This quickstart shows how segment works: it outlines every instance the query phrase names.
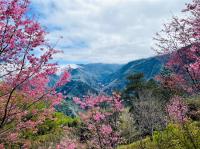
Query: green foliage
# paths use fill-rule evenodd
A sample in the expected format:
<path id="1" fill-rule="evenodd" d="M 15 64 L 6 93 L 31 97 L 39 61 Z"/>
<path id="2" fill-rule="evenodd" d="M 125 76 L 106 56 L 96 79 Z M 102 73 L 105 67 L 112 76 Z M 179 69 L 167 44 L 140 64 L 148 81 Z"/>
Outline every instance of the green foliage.
<path id="1" fill-rule="evenodd" d="M 191 98 L 190 98 L 186 100 L 186 102 L 188 105 L 188 118 L 189 116 L 192 120 L 196 121 L 200 121 L 200 96 L 196 96 Z"/>
<path id="2" fill-rule="evenodd" d="M 119 146 L 118 149 L 156 149 L 156 148 L 153 142 L 151 142 L 150 138 L 147 138 L 140 141 L 137 141 L 133 143 L 132 144 Z"/>
<path id="3" fill-rule="evenodd" d="M 36 133 L 35 133 L 32 131 L 26 131 L 22 132 L 22 138 L 26 139 L 31 140 L 31 145 L 32 143 L 33 148 L 36 148 L 43 145 L 47 146 L 48 143 L 57 141 L 62 137 L 64 133 L 63 131 L 65 126 L 68 127 L 76 127 L 80 121 L 78 118 L 73 118 L 66 116 L 62 113 L 58 112 L 55 112 L 53 115 L 53 119 L 46 119 L 43 124 L 38 125 L 37 129 L 38 129 Z"/>
<path id="4" fill-rule="evenodd" d="M 154 133 L 153 138 L 153 142 L 148 136 L 147 138 L 140 141 L 135 142 L 129 145 L 120 146 L 118 149 L 199 149 L 200 147 L 200 123 L 198 122 L 189 122 L 184 125 L 173 124 L 169 124 L 166 128 L 166 129 L 160 132 L 159 131 L 155 132 Z"/>
<path id="5" fill-rule="evenodd" d="M 62 112 L 63 113 L 67 116 L 73 117 L 73 118 L 77 116 L 77 113 L 75 112 L 78 107 L 76 107 L 76 104 L 75 106 L 72 98 L 67 98 L 60 103 L 60 104 L 55 106 L 55 108 L 58 112 Z"/>
<path id="6" fill-rule="evenodd" d="M 165 121 L 164 117 L 165 117 L 164 105 L 166 101 L 163 97 L 164 96 L 163 91 L 163 90 L 158 83 L 154 80 L 153 79 L 147 80 L 144 79 L 144 74 L 142 73 L 137 73 L 128 77 L 128 83 L 126 88 L 123 93 L 123 97 L 125 104 L 129 109 L 130 116 L 131 116 L 134 122 L 133 127 L 135 127 L 137 131 L 138 140 L 140 137 L 144 137 L 148 135 L 152 135 L 153 131 L 158 130 L 160 130 L 165 127 Z M 130 139 L 129 137 L 128 140 Z"/>
<path id="7" fill-rule="evenodd" d="M 139 99 L 140 94 L 144 92 L 145 91 L 151 91 L 153 96 L 163 101 L 164 102 L 168 101 L 173 95 L 170 90 L 167 89 L 162 86 L 157 82 L 153 79 L 147 80 L 144 79 L 144 74 L 142 73 L 137 73 L 132 75 L 131 75 L 126 79 L 128 79 L 128 83 L 125 89 L 122 93 L 125 105 L 130 106 L 138 99 Z"/>
<path id="8" fill-rule="evenodd" d="M 133 99 L 135 99 L 139 98 L 138 95 L 139 97 L 138 93 L 139 95 L 139 91 L 143 90 L 145 88 L 145 84 L 144 75 L 143 73 L 136 73 L 138 74 L 131 75 L 127 77 L 128 81 L 128 83 L 125 90 L 123 92 L 123 98 L 125 101 L 124 100 L 125 105 L 129 105 L 128 106 L 132 105 L 133 101 Z"/>
<path id="9" fill-rule="evenodd" d="M 169 124 L 167 128 L 162 132 L 156 132 L 154 136 L 154 140 L 156 145 L 159 147 L 171 149 L 196 149 L 200 148 L 200 123 L 198 122 L 194 122 L 192 123 L 188 122 L 188 123 L 182 126 L 181 126 L 177 124 Z"/>
<path id="10" fill-rule="evenodd" d="M 123 143 L 125 144 L 129 144 L 137 139 L 138 135 L 139 135 L 137 130 L 135 126 L 135 122 L 134 119 L 133 119 L 128 111 L 130 110 L 128 109 L 124 109 L 120 116 L 120 124 L 118 129 L 120 130 L 121 134 L 122 137 L 123 135 Z"/>
<path id="11" fill-rule="evenodd" d="M 55 116 L 57 119 L 55 122 L 57 125 L 64 126 L 62 125 L 70 127 L 75 127 L 80 123 L 80 119 L 78 118 L 74 118 L 67 116 L 66 117 L 63 113 L 57 112 L 55 112 Z"/>

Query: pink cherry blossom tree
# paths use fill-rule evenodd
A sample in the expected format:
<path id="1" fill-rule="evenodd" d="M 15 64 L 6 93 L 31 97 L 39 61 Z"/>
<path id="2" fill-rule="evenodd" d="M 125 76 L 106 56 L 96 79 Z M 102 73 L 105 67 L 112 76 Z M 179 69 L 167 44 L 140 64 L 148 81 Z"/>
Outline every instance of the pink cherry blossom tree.
<path id="1" fill-rule="evenodd" d="M 191 3 L 187 4 L 185 9 L 181 11 L 183 15 L 178 17 L 173 17 L 172 21 L 165 25 L 162 31 L 156 35 L 155 40 L 157 41 L 155 50 L 156 49 L 159 54 L 165 54 L 169 56 L 169 60 L 167 64 L 166 63 L 166 68 L 169 70 L 170 74 L 166 74 L 159 76 L 161 83 L 165 86 L 171 89 L 177 93 L 186 93 L 191 95 L 200 93 L 200 0 L 193 0 Z M 186 136 L 183 136 L 188 138 L 195 149 L 199 147 L 196 146 L 195 140 L 192 136 L 192 132 L 189 129 L 186 122 L 187 119 L 186 114 L 188 110 L 181 97 L 175 96 L 171 100 L 167 106 L 167 111 L 170 118 L 174 121 L 179 123 L 183 127 L 181 127 L 185 132 Z"/>
<path id="2" fill-rule="evenodd" d="M 187 118 L 186 114 L 187 114 L 188 109 L 186 104 L 183 101 L 181 97 L 175 96 L 175 98 L 174 96 L 168 104 L 167 107 L 167 112 L 169 116 L 173 121 L 183 124 L 185 121 L 186 123 Z"/>
<path id="3" fill-rule="evenodd" d="M 112 97 L 108 97 L 103 95 L 95 96 L 97 97 L 91 96 L 87 97 L 82 100 L 78 98 L 74 98 L 75 103 L 79 105 L 80 105 L 81 108 L 85 110 L 86 111 L 79 114 L 82 121 L 87 127 L 91 134 L 91 136 L 89 140 L 88 139 L 88 143 L 90 147 L 94 147 L 98 149 L 105 149 L 103 148 L 110 149 L 115 148 L 118 143 L 119 143 L 120 139 L 120 135 L 117 129 L 117 125 L 118 121 L 117 120 L 117 116 L 122 109 L 123 107 L 119 95 L 116 94 Z"/>
<path id="4" fill-rule="evenodd" d="M 46 33 L 38 22 L 31 18 L 31 19 L 26 16 L 29 4 L 29 0 L 0 0 L 0 142 L 10 139 L 15 142 L 19 132 L 23 129 L 31 127 L 32 129 L 43 122 L 47 116 L 51 115 L 54 105 L 59 103 L 63 98 L 62 94 L 56 93 L 56 88 L 65 84 L 69 80 L 69 75 L 66 70 L 54 87 L 50 87 L 46 84 L 49 82 L 49 76 L 56 73 L 58 67 L 56 63 L 52 63 L 51 60 L 56 53 L 62 52 L 51 47 L 45 39 Z M 31 108 L 41 101 L 48 103 L 48 109 L 44 109 L 43 111 Z M 31 113 L 36 115 L 40 115 L 36 121 L 28 120 L 21 120 Z M 16 124 L 15 127 L 4 127 L 12 123 Z"/>
<path id="5" fill-rule="evenodd" d="M 155 40 L 157 41 L 157 45 L 156 49 L 158 53 L 162 54 L 166 54 L 170 55 L 170 59 L 166 66 L 166 67 L 172 71 L 172 75 L 161 79 L 166 79 L 170 81 L 162 81 L 171 88 L 178 88 L 188 93 L 199 93 L 200 89 L 200 0 L 193 0 L 192 4 L 187 4 L 185 9 L 182 11 L 184 16 L 182 17 L 174 17 L 170 23 L 164 25 L 164 29 L 156 35 Z"/>
<path id="6" fill-rule="evenodd" d="M 198 145 L 196 140 L 194 136 L 194 134 L 189 127 L 190 123 L 189 119 L 187 117 L 188 112 L 188 108 L 186 104 L 184 103 L 182 98 L 178 96 L 174 96 L 167 105 L 167 107 L 166 109 L 170 119 L 174 122 L 180 125 L 179 129 L 183 129 L 182 130 L 184 133 L 184 137 L 188 139 L 189 140 L 191 144 L 194 149 L 198 149 Z"/>

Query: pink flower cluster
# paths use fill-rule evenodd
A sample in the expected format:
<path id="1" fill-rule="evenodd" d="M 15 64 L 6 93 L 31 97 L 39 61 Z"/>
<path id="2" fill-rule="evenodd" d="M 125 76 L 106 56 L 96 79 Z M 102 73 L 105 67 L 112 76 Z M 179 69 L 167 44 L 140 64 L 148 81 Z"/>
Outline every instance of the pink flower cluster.
<path id="1" fill-rule="evenodd" d="M 103 124 L 100 129 L 100 130 L 103 135 L 110 135 L 112 132 L 113 131 L 110 125 L 107 125 Z"/>
<path id="2" fill-rule="evenodd" d="M 98 111 L 93 115 L 93 118 L 94 120 L 99 122 L 100 121 L 105 119 L 105 115 L 101 113 Z"/>
<path id="3" fill-rule="evenodd" d="M 0 149 L 5 149 L 4 145 L 2 144 L 0 144 Z"/>
<path id="4" fill-rule="evenodd" d="M 99 107 L 100 105 L 104 103 L 108 104 L 111 108 L 113 108 L 117 111 L 118 111 L 122 110 L 123 106 L 120 99 L 120 96 L 116 95 L 112 96 L 114 97 L 109 97 L 104 95 L 100 95 L 98 96 L 88 96 L 83 99 L 83 100 L 79 98 L 76 98 L 76 96 L 73 100 L 78 106 L 79 104 L 82 109 L 91 109 L 95 107 Z"/>
<path id="5" fill-rule="evenodd" d="M 65 139 L 61 141 L 60 144 L 57 144 L 56 149 L 77 149 L 76 146 L 76 144 L 74 143 L 75 142 L 69 139 Z"/>
<path id="6" fill-rule="evenodd" d="M 184 103 L 182 98 L 177 96 L 173 97 L 167 106 L 167 111 L 169 115 L 170 118 L 175 121 L 180 123 L 184 123 L 187 119 L 186 114 L 188 110 L 187 106 Z"/>
<path id="7" fill-rule="evenodd" d="M 79 114 L 82 121 L 88 128 L 92 134 L 92 137 L 90 141 L 91 145 L 92 146 L 98 149 L 103 148 L 113 149 L 118 143 L 120 139 L 119 134 L 119 132 L 115 129 L 113 129 L 114 125 L 111 121 L 112 117 L 115 117 L 118 113 L 122 111 L 123 107 L 122 102 L 121 104 L 120 95 L 116 94 L 112 96 L 114 97 L 103 96 L 105 95 L 95 96 L 90 96 L 83 98 L 85 99 L 74 98 L 74 102 L 86 111 L 84 112 Z"/>
<path id="8" fill-rule="evenodd" d="M 18 137 L 19 134 L 17 133 L 10 133 L 8 137 L 8 140 L 12 142 L 13 142 L 17 141 Z"/>
<path id="9" fill-rule="evenodd" d="M 56 85 L 56 87 L 62 86 L 66 84 L 67 81 L 69 81 L 70 76 L 67 70 L 64 70 L 62 73 L 62 74 L 59 80 Z"/>

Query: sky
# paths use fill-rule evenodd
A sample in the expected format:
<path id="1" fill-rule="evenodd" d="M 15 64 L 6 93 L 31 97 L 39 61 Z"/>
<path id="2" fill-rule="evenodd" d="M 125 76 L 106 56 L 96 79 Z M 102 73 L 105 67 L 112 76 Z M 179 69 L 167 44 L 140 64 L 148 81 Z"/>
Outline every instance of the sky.
<path id="1" fill-rule="evenodd" d="M 98 63 L 117 63 L 121 64 L 138 59 L 150 57 L 156 54 L 151 48 L 155 42 L 152 39 L 156 32 L 159 32 L 162 28 L 162 24 L 168 22 L 172 16 L 180 15 L 181 10 L 183 9 L 186 3 L 190 2 L 190 0 L 31 0 L 32 4 L 31 3 L 30 11 L 48 32 L 47 38 L 52 45 L 59 49 L 63 50 L 64 53 L 55 55 L 55 60 L 62 64 Z"/>

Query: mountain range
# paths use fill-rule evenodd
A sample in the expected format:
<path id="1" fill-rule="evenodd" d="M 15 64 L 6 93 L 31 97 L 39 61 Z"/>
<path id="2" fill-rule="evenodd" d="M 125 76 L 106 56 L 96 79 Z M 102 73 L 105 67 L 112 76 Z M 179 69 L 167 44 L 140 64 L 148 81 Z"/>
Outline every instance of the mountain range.
<path id="1" fill-rule="evenodd" d="M 124 89 L 127 82 L 127 77 L 132 74 L 134 74 L 140 72 L 144 73 L 145 79 L 151 79 L 155 77 L 155 76 L 159 74 L 164 64 L 167 62 L 168 56 L 164 55 L 165 56 L 159 56 L 143 59 L 132 61 L 126 64 L 104 64 L 100 63 L 86 64 L 78 64 L 76 68 L 71 70 L 70 72 L 71 76 L 71 81 L 62 87 L 57 90 L 61 92 L 69 97 L 74 97 L 72 96 L 81 97 L 87 95 L 91 95 L 101 93 L 99 92 L 103 92 L 109 94 L 110 94 L 115 90 L 120 90 Z M 54 76 L 51 82 L 55 82 L 59 76 Z"/>

